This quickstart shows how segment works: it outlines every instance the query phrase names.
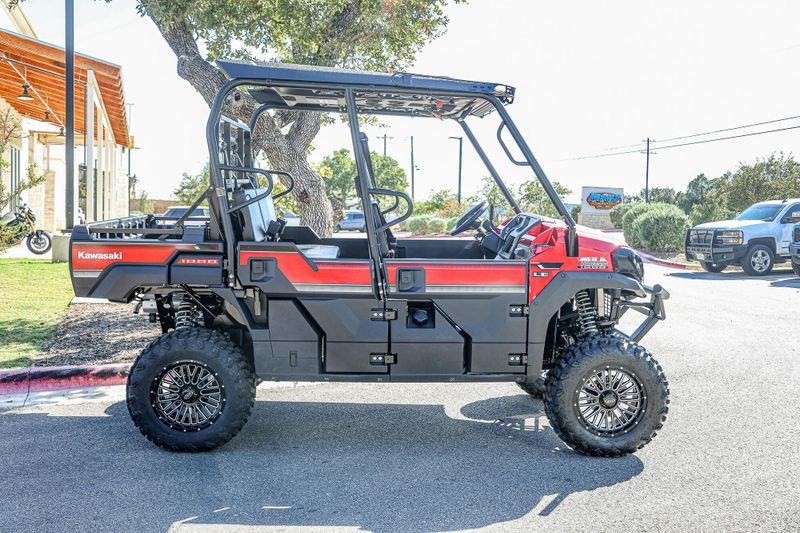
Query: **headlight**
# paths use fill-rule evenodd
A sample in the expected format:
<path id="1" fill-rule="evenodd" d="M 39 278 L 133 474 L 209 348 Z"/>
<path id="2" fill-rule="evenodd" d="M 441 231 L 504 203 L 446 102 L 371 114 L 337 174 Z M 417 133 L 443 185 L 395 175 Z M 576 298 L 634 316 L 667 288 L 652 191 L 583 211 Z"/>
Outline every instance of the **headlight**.
<path id="1" fill-rule="evenodd" d="M 642 283 L 644 274 L 644 268 L 642 259 L 636 252 L 629 248 L 622 247 L 612 253 L 612 261 L 615 272 L 630 276 Z"/>
<path id="2" fill-rule="evenodd" d="M 719 244 L 736 245 L 742 244 L 743 240 L 743 235 L 742 231 L 734 230 L 725 230 L 727 231 L 722 231 L 717 234 L 717 241 Z"/>

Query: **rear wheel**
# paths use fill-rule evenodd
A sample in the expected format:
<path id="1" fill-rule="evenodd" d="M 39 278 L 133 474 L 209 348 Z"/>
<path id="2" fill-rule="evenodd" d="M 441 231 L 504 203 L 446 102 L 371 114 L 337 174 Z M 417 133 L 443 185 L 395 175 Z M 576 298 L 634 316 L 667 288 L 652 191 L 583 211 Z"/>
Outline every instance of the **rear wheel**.
<path id="1" fill-rule="evenodd" d="M 201 328 L 190 327 L 176 330 L 162 336 L 145 348 L 132 367 L 127 384 L 127 403 L 129 412 L 135 424 L 142 434 L 157 445 L 168 450 L 196 452 L 211 450 L 231 440 L 241 429 L 249 417 L 255 398 L 255 381 L 253 372 L 242 351 L 227 338 L 218 332 Z"/>
<path id="2" fill-rule="evenodd" d="M 558 365 L 548 371 L 545 387 L 544 408 L 553 430 L 569 446 L 577 452 L 588 455 L 610 457 L 620 456 L 634 452 L 648 443 L 662 427 L 667 415 L 669 399 L 668 383 L 659 365 L 645 349 L 620 337 L 603 335 L 593 335 L 573 345 L 562 357 Z"/>
<path id="3" fill-rule="evenodd" d="M 792 269 L 793 273 L 797 276 L 800 276 L 800 264 L 794 263 L 792 263 Z"/>
<path id="4" fill-rule="evenodd" d="M 706 272 L 715 273 L 719 273 L 725 270 L 729 265 L 726 263 L 701 262 L 701 266 Z"/>
<path id="5" fill-rule="evenodd" d="M 759 244 L 750 247 L 742 261 L 741 265 L 743 269 L 748 275 L 755 276 L 762 276 L 770 273 L 774 265 L 774 254 L 768 246 Z"/>
<path id="6" fill-rule="evenodd" d="M 334 228 L 334 233 L 338 233 L 341 229 L 340 225 L 338 223 Z"/>
<path id="7" fill-rule="evenodd" d="M 47 253 L 52 248 L 52 240 L 49 234 L 44 231 L 38 230 L 27 237 L 26 243 L 29 250 L 33 253 L 39 255 Z"/>

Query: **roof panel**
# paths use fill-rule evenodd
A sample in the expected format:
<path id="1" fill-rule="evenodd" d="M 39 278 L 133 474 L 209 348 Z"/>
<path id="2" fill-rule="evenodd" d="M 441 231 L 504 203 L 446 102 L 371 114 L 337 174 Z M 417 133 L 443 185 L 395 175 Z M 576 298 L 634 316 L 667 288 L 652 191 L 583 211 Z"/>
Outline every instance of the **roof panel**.
<path id="1" fill-rule="evenodd" d="M 247 61 L 217 60 L 217 64 L 231 79 L 248 79 L 269 81 L 276 86 L 298 84 L 321 85 L 347 87 L 365 87 L 373 90 L 374 95 L 391 95 L 393 89 L 399 93 L 392 95 L 397 104 L 401 100 L 409 104 L 415 100 L 407 92 L 428 93 L 431 98 L 446 101 L 450 98 L 447 93 L 472 93 L 476 95 L 492 95 L 498 97 L 504 104 L 513 102 L 515 88 L 496 83 L 472 81 L 407 73 L 383 73 L 283 63 Z"/>

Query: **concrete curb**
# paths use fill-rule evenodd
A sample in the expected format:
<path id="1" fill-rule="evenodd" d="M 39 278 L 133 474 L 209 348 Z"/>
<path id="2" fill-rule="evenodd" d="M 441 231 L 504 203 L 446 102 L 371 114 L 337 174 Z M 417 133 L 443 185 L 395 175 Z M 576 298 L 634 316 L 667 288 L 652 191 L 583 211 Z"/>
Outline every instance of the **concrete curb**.
<path id="1" fill-rule="evenodd" d="M 31 367 L 0 371 L 0 395 L 15 394 L 27 394 L 33 392 L 37 392 L 125 384 L 130 368 L 129 364 L 109 364 L 106 365 L 68 366 L 50 367 Z"/>
<path id="2" fill-rule="evenodd" d="M 688 267 L 686 264 L 660 259 L 639 250 L 636 251 L 644 261 L 650 263 L 672 268 L 681 269 L 687 269 Z"/>

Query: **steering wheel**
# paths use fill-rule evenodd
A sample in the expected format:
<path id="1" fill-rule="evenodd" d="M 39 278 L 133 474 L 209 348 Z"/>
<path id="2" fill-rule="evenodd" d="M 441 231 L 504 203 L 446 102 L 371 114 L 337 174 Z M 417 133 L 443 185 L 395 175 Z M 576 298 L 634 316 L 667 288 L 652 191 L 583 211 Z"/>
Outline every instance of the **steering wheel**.
<path id="1" fill-rule="evenodd" d="M 488 207 L 488 202 L 484 200 L 473 205 L 456 223 L 455 227 L 450 231 L 450 235 L 456 235 L 462 233 L 467 230 L 473 228 L 475 224 L 480 217 L 486 210 Z"/>

